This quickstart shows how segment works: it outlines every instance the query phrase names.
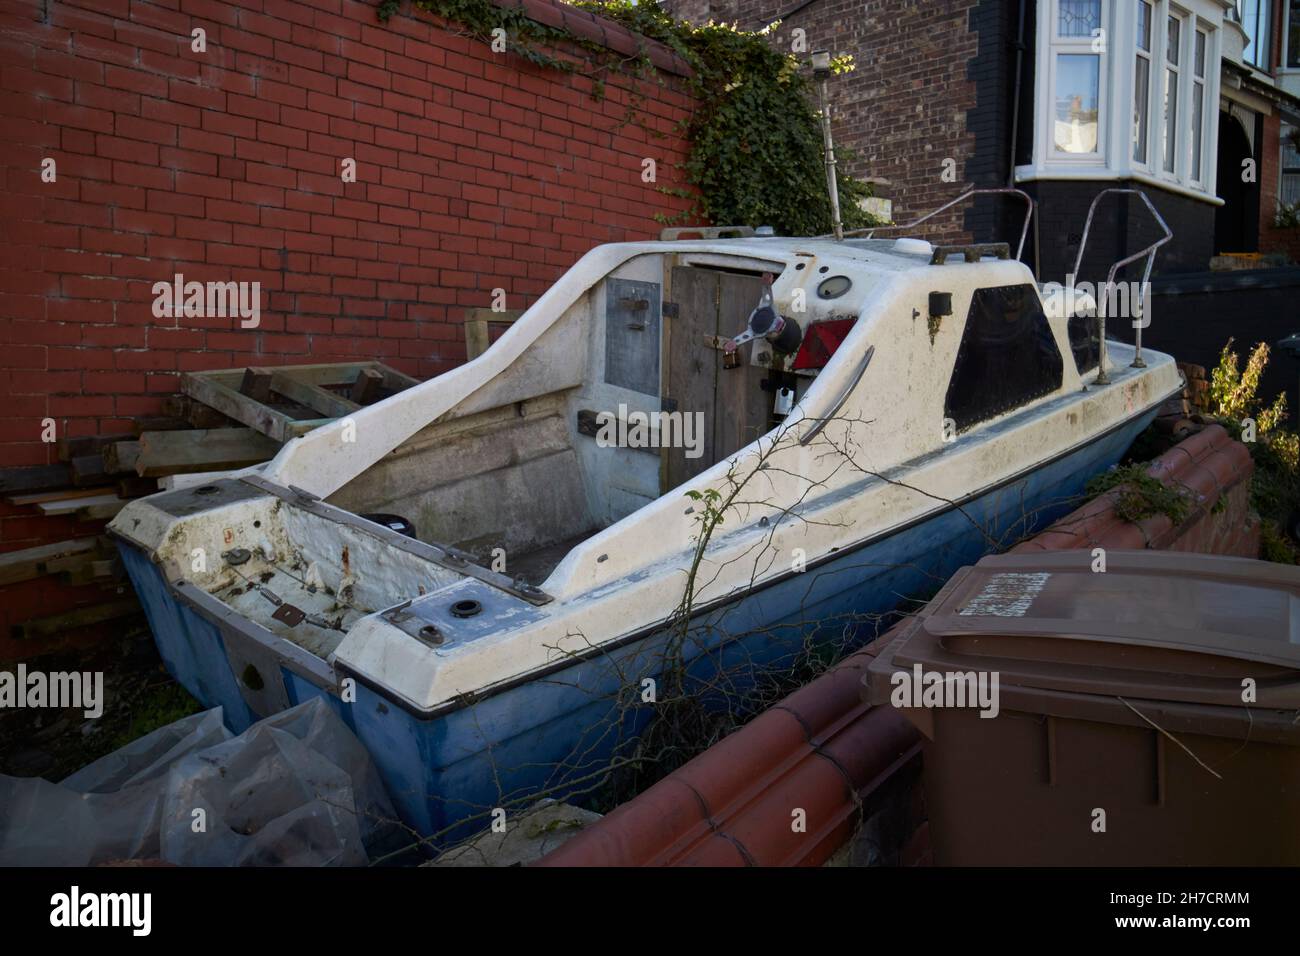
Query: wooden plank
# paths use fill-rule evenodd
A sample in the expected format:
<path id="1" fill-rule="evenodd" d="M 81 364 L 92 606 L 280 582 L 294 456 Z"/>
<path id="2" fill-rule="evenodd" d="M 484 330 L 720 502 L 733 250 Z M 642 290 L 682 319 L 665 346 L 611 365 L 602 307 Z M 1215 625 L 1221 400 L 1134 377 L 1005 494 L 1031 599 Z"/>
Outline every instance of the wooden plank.
<path id="1" fill-rule="evenodd" d="M 44 515 L 59 515 L 70 514 L 83 508 L 109 504 L 120 500 L 115 493 L 102 493 L 92 497 L 71 499 L 42 503 L 37 506 Z"/>
<path id="2" fill-rule="evenodd" d="M 215 409 L 196 401 L 192 406 L 186 418 L 188 427 L 202 429 L 228 427 L 236 427 L 239 422 Z"/>
<path id="3" fill-rule="evenodd" d="M 0 470 L 0 492 L 11 494 L 42 491 L 64 488 L 72 484 L 71 470 L 65 462 L 60 464 L 10 468 Z"/>
<path id="4" fill-rule="evenodd" d="M 188 395 L 176 395 L 163 400 L 163 414 L 186 423 L 185 427 L 202 428 L 230 427 L 234 420 Z M 136 428 L 136 436 L 145 431 L 170 429 Z"/>
<path id="5" fill-rule="evenodd" d="M 351 389 L 365 372 L 375 372 L 382 376 L 383 387 L 392 393 L 414 386 L 419 382 L 376 361 L 363 362 L 298 365 L 255 369 L 260 373 L 269 373 L 276 377 L 275 382 L 287 382 L 288 392 L 280 391 L 272 383 L 272 394 L 277 393 L 300 408 L 288 409 L 300 414 L 315 413 L 311 418 L 298 418 L 240 392 L 247 370 L 239 369 L 185 373 L 181 380 L 182 391 L 193 400 L 278 441 L 286 441 L 356 409 L 357 403 L 348 398 L 328 391 L 327 386 Z"/>
<path id="6" fill-rule="evenodd" d="M 142 609 L 138 601 L 132 597 L 81 608 L 46 617 L 29 620 L 13 626 L 11 632 L 15 639 L 35 639 L 55 636 L 69 630 L 93 625 L 139 613 Z"/>
<path id="7" fill-rule="evenodd" d="M 262 370 L 271 371 L 280 371 L 291 370 L 297 380 L 324 386 L 342 386 L 351 384 L 362 368 L 374 368 L 382 372 L 387 367 L 375 361 L 309 364 L 268 367 Z M 244 369 L 215 370 L 187 373 L 185 377 L 201 378 L 211 381 L 216 381 L 229 387 L 238 388 L 244 377 Z"/>
<path id="8" fill-rule="evenodd" d="M 379 399 L 383 388 L 384 378 L 382 374 L 376 370 L 367 368 L 360 370 L 349 391 L 350 400 L 360 406 L 365 406 L 373 403 Z"/>
<path id="9" fill-rule="evenodd" d="M 64 489 L 48 492 L 41 492 L 19 495 L 10 495 L 5 498 L 7 503 L 18 506 L 30 505 L 57 501 L 74 498 L 81 498 L 99 495 L 104 493 L 102 488 L 75 488 L 71 489 Z"/>
<path id="10" fill-rule="evenodd" d="M 119 558 L 97 558 L 93 555 L 87 555 L 85 560 L 57 572 L 59 579 L 69 585 L 81 585 L 99 583 L 107 583 L 105 579 L 121 579 L 123 570 Z"/>
<path id="11" fill-rule="evenodd" d="M 288 438 L 298 437 L 311 431 L 316 428 L 337 420 L 332 417 L 331 418 L 313 419 L 306 419 L 294 421 L 287 427 L 287 434 Z"/>
<path id="12" fill-rule="evenodd" d="M 172 474 L 235 469 L 269 460 L 279 451 L 278 443 L 250 428 L 228 428 L 203 430 L 160 432 L 147 432 L 140 437 L 141 449 L 136 466 L 137 474 L 143 477 L 155 477 Z"/>
<path id="13" fill-rule="evenodd" d="M 105 468 L 102 453 L 97 451 L 91 454 L 74 458 L 69 462 L 72 472 L 72 483 L 78 487 L 102 486 L 111 482 L 111 477 Z"/>
<path id="14" fill-rule="evenodd" d="M 157 480 L 153 478 L 143 478 L 133 475 L 128 477 L 119 478 L 114 487 L 119 497 L 124 498 L 134 498 L 141 497 L 156 493 L 159 489 Z"/>
<path id="15" fill-rule="evenodd" d="M 96 551 L 101 539 L 94 537 L 85 537 L 0 554 L 0 586 L 6 585 L 36 578 L 48 573 L 46 569 L 49 563 L 73 555 Z"/>
<path id="16" fill-rule="evenodd" d="M 133 472 L 140 453 L 140 441 L 121 441 L 105 447 L 102 453 L 103 464 L 106 472 L 114 474 Z"/>
<path id="17" fill-rule="evenodd" d="M 394 393 L 399 392 L 416 385 L 420 384 L 420 380 L 411 377 L 380 363 L 373 363 L 372 368 L 383 376 L 385 387 Z"/>
<path id="18" fill-rule="evenodd" d="M 714 434 L 713 462 L 726 457 L 746 446 L 768 431 L 774 394 L 761 388 L 761 383 L 769 373 L 767 367 L 751 364 L 750 357 L 754 351 L 772 353 L 772 347 L 764 340 L 756 340 L 749 345 L 742 347 L 739 367 L 727 369 L 723 366 L 723 353 L 715 352 L 717 383 L 712 411 Z M 764 292 L 765 285 L 759 277 L 723 273 L 720 277 L 719 320 L 721 336 L 731 336 L 745 328 L 750 314 Z"/>
<path id="19" fill-rule="evenodd" d="M 239 393 L 253 400 L 264 404 L 269 402 L 272 389 L 272 373 L 265 369 L 250 367 L 245 369 L 239 389 Z"/>
<path id="20" fill-rule="evenodd" d="M 283 441 L 292 436 L 289 427 L 294 422 L 292 418 L 240 394 L 237 390 L 223 383 L 209 373 L 188 373 L 183 375 L 181 385 L 186 394 L 218 412 L 278 441 Z M 242 371 L 235 374 L 242 376 Z"/>
<path id="21" fill-rule="evenodd" d="M 685 415 L 703 411 L 705 415 L 702 456 L 688 459 L 683 448 L 672 448 L 667 451 L 667 486 L 675 487 L 712 466 L 716 462 L 713 420 L 714 396 L 722 360 L 721 354 L 702 345 L 704 338 L 721 334 L 718 300 L 720 294 L 719 273 L 696 268 L 679 266 L 672 269 L 672 298 L 679 308 L 679 316 L 672 320 L 674 348 L 668 355 L 668 395 L 675 403 L 675 410 Z"/>
<path id="22" fill-rule="evenodd" d="M 132 423 L 134 437 L 145 431 L 178 430 L 191 427 L 184 418 L 165 416 L 136 417 Z"/>
<path id="23" fill-rule="evenodd" d="M 70 462 L 75 459 L 97 455 L 101 452 L 102 448 L 117 441 L 133 439 L 134 434 L 115 434 L 113 435 L 99 435 L 81 436 L 60 439 L 57 444 L 58 457 L 62 461 Z"/>
<path id="24" fill-rule="evenodd" d="M 112 501 L 94 504 L 90 504 L 78 509 L 75 514 L 76 520 L 86 522 L 93 521 L 108 520 L 116 516 L 130 501 L 115 497 Z"/>
<path id="25" fill-rule="evenodd" d="M 224 471 L 213 471 L 184 474 L 177 474 L 162 476 L 157 479 L 160 490 L 166 491 L 212 483 L 228 476 L 230 472 Z"/>
<path id="26" fill-rule="evenodd" d="M 332 418 L 344 417 L 358 410 L 360 406 L 354 402 L 335 394 L 316 384 L 297 380 L 291 369 L 275 371 L 270 377 L 270 387 L 272 391 L 303 405 L 322 415 Z"/>
<path id="27" fill-rule="evenodd" d="M 676 302 L 673 292 L 673 273 L 679 262 L 677 254 L 666 254 L 663 258 L 663 282 L 661 298 L 661 346 L 660 389 L 661 403 L 666 411 L 673 400 L 671 379 L 673 338 L 673 324 L 677 317 L 677 310 L 670 305 Z M 672 449 L 660 446 L 659 492 L 664 495 L 670 490 Z"/>
<path id="28" fill-rule="evenodd" d="M 472 360 L 487 351 L 491 344 L 490 325 L 495 324 L 510 325 L 523 315 L 523 310 L 510 310 L 496 311 L 486 308 L 467 309 L 464 323 L 467 353 L 467 360 Z"/>

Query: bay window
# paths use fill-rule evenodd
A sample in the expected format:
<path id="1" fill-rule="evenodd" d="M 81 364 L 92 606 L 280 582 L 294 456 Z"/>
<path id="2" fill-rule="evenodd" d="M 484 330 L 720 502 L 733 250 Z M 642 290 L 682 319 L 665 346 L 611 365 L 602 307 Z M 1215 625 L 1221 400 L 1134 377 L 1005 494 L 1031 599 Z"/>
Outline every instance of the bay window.
<path id="1" fill-rule="evenodd" d="M 1135 67 L 1134 130 L 1133 135 L 1134 143 L 1133 160 L 1143 166 L 1148 165 L 1148 143 L 1149 131 L 1151 62 L 1152 52 L 1152 4 L 1143 0 L 1138 0 L 1138 8 Z"/>
<path id="2" fill-rule="evenodd" d="M 1203 158 L 1205 147 L 1205 133 L 1204 126 L 1207 67 L 1208 35 L 1204 30 L 1197 29 L 1194 35 L 1193 56 L 1191 146 L 1191 167 L 1190 178 L 1192 183 L 1199 184 L 1204 183 L 1203 168 Z"/>
<path id="3" fill-rule="evenodd" d="M 1279 199 L 1282 204 L 1293 207 L 1300 206 L 1300 151 L 1296 142 L 1297 126 L 1283 123 L 1281 130 L 1282 145 Z"/>
<path id="4" fill-rule="evenodd" d="M 1017 180 L 1053 179 L 1144 180 L 1167 189 L 1214 201 L 1221 43 L 1225 6 L 1220 0 L 1039 0 L 1039 9 L 1035 97 L 1037 116 L 1032 164 L 1017 168 Z"/>
<path id="5" fill-rule="evenodd" d="M 1171 174 L 1176 172 L 1178 132 L 1178 116 L 1181 72 L 1180 65 L 1181 39 L 1181 19 L 1171 14 L 1167 19 L 1167 31 L 1164 54 L 1165 64 L 1164 105 L 1164 126 L 1162 147 L 1164 171 Z"/>
<path id="6" fill-rule="evenodd" d="M 1101 109 L 1104 79 L 1102 68 L 1105 46 L 1104 0 L 1057 0 L 1057 14 L 1053 29 L 1051 65 L 1053 100 L 1052 149 L 1063 157 L 1096 156 L 1101 152 Z"/>
<path id="7" fill-rule="evenodd" d="M 1269 72 L 1271 68 L 1272 12 L 1272 0 L 1237 0 L 1236 7 L 1239 20 L 1249 39 L 1242 58 L 1248 63 L 1265 72 Z"/>
<path id="8" fill-rule="evenodd" d="M 1300 69 L 1300 0 L 1289 0 L 1287 19 L 1286 44 L 1286 66 L 1291 69 Z"/>

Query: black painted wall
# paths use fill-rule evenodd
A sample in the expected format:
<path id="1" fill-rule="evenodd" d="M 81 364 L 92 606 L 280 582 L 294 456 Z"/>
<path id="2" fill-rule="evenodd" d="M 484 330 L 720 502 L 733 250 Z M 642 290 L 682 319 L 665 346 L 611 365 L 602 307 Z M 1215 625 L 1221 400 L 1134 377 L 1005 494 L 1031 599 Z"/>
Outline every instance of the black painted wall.
<path id="1" fill-rule="evenodd" d="M 1022 186 L 1039 202 L 1039 280 L 1062 282 L 1073 267 L 1083 233 L 1088 208 L 1098 193 L 1107 188 L 1136 188 L 1146 193 L 1172 230 L 1175 238 L 1158 251 L 1152 276 L 1204 271 L 1213 255 L 1215 207 L 1206 202 L 1182 196 L 1137 182 L 1042 181 Z M 1129 196 L 1108 196 L 1100 202 L 1077 281 L 1103 281 L 1111 263 L 1133 254 L 1157 240 L 1163 234 L 1140 199 Z M 1141 279 L 1141 262 L 1129 267 L 1119 278 Z"/>
<path id="2" fill-rule="evenodd" d="M 1035 0 L 982 0 L 970 13 L 970 29 L 979 35 L 978 53 L 968 66 L 968 75 L 977 85 L 977 107 L 967 117 L 967 127 L 976 137 L 975 155 L 965 164 L 968 184 L 984 187 L 1007 186 L 1015 165 L 1032 162 L 1036 11 Z M 1174 239 L 1157 254 L 1153 276 L 1205 271 L 1214 252 L 1215 206 L 1140 183 L 1113 181 L 1072 181 L 1050 180 L 1019 185 L 1039 203 L 1039 219 L 1026 244 L 1025 259 L 1032 267 L 1037 259 L 1039 281 L 1064 281 L 1077 253 L 1089 204 L 1099 192 L 1109 187 L 1137 187 L 1149 195 L 1174 232 Z M 1132 209 L 1130 197 L 1108 197 L 1099 210 L 1079 280 L 1102 281 L 1110 264 L 1147 246 L 1161 234 L 1139 200 Z M 1023 221 L 1023 205 L 1010 199 L 984 198 L 971 205 L 965 224 L 975 241 L 1016 241 Z M 1016 56 L 1022 2 L 1025 14 L 1020 93 L 1016 96 Z M 1019 118 L 1014 158 L 1011 143 L 1017 107 Z M 1136 271 L 1120 278 L 1141 278 L 1140 265 Z"/>
<path id="3" fill-rule="evenodd" d="M 976 108 L 967 115 L 967 129 L 976 136 L 974 152 L 965 165 L 967 184 L 982 187 L 1003 187 L 1009 185 L 1011 170 L 1010 136 L 1014 119 L 1016 46 L 1019 4 L 1033 5 L 1033 0 L 983 0 L 970 11 L 969 29 L 979 37 L 977 56 L 968 63 L 967 78 L 976 85 Z M 971 204 L 965 216 L 965 226 L 976 242 L 1014 241 L 1023 224 L 1024 208 L 1017 200 L 987 196 Z M 1026 73 L 1025 80 L 1032 94 L 1032 71 Z"/>
<path id="4" fill-rule="evenodd" d="M 1231 337 L 1244 367 L 1247 355 L 1257 343 L 1264 342 L 1272 346 L 1285 337 L 1300 332 L 1300 268 L 1205 274 L 1171 277 L 1152 283 L 1153 299 L 1149 326 L 1143 330 L 1143 345 L 1212 369 L 1218 362 L 1220 351 Z M 1258 393 L 1269 405 L 1279 392 L 1286 391 L 1292 427 L 1300 418 L 1300 360 L 1274 349 Z M 1128 343 L 1135 339 L 1131 324 L 1120 323 L 1108 327 L 1108 333 Z"/>

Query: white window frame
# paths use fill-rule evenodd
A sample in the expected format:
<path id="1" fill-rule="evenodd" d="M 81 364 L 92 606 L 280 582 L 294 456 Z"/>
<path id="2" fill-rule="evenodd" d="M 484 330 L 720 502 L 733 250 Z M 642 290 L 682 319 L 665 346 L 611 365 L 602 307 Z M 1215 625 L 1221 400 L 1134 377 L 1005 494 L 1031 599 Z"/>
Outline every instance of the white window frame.
<path id="1" fill-rule="evenodd" d="M 1213 47 L 1213 34 L 1204 23 L 1194 17 L 1190 17 L 1192 29 L 1189 46 L 1188 75 L 1187 79 L 1188 99 L 1187 128 L 1189 133 L 1186 182 L 1193 187 L 1202 187 L 1206 185 L 1206 174 L 1208 154 L 1212 144 L 1208 143 L 1205 135 L 1209 119 L 1208 112 L 1211 107 L 1208 97 L 1210 86 L 1210 74 L 1215 65 L 1210 58 Z M 1199 37 L 1204 37 L 1204 53 L 1203 72 L 1198 75 L 1196 71 L 1196 45 Z M 1198 98 L 1201 112 L 1201 127 L 1199 144 L 1192 136 L 1195 129 L 1194 118 Z M 1200 175 L 1196 175 L 1196 161 L 1198 146 L 1200 157 Z"/>
<path id="2" fill-rule="evenodd" d="M 1187 39 L 1191 17 L 1174 5 L 1162 2 L 1158 47 L 1159 51 L 1160 74 L 1158 87 L 1160 91 L 1160 164 L 1156 167 L 1160 178 L 1178 182 L 1186 170 L 1180 145 L 1188 140 L 1181 128 L 1189 116 L 1187 109 L 1187 84 L 1183 82 L 1187 60 Z M 1171 72 L 1175 75 L 1177 86 L 1173 100 L 1173 122 L 1171 139 L 1168 109 L 1168 90 Z M 1178 22 L 1178 47 L 1171 56 L 1169 45 L 1169 25 L 1171 20 Z"/>
<path id="3" fill-rule="evenodd" d="M 1291 178 L 1297 182 L 1296 198 L 1292 202 L 1300 202 L 1300 150 L 1290 146 L 1288 139 L 1290 129 L 1299 128 L 1284 120 L 1281 127 L 1281 137 L 1279 165 L 1278 201 L 1280 205 L 1285 199 L 1286 179 Z M 1294 153 L 1295 159 L 1290 158 L 1289 153 Z"/>
<path id="4" fill-rule="evenodd" d="M 1135 159 L 1136 102 L 1137 6 L 1132 0 L 1103 0 L 1103 27 L 1106 31 L 1100 85 L 1098 152 L 1089 154 L 1060 153 L 1055 149 L 1056 57 L 1060 52 L 1092 52 L 1092 38 L 1057 38 L 1058 0 L 1040 0 L 1036 41 L 1033 156 L 1030 164 L 1016 168 L 1016 181 L 1054 180 L 1135 181 L 1218 205 L 1223 202 L 1215 195 L 1219 106 L 1221 88 L 1224 5 L 1220 0 L 1152 0 L 1152 37 L 1147 111 L 1148 137 L 1146 162 Z M 1164 171 L 1164 92 L 1166 84 L 1165 52 L 1168 16 L 1172 13 L 1181 19 L 1179 68 L 1181 75 L 1172 174 Z M 1206 34 L 1206 64 L 1201 136 L 1202 174 L 1199 181 L 1192 182 L 1191 104 L 1195 93 L 1195 37 L 1198 30 Z"/>
<path id="5" fill-rule="evenodd" d="M 1277 0 L 1257 0 L 1258 4 L 1268 6 L 1267 12 L 1262 15 L 1260 10 L 1256 7 L 1256 15 L 1249 24 L 1242 14 L 1242 0 L 1235 0 L 1234 6 L 1239 20 L 1248 37 L 1248 47 L 1254 47 L 1256 60 L 1263 59 L 1263 66 L 1247 58 L 1243 49 L 1243 61 L 1254 70 L 1271 75 L 1277 70 L 1279 64 L 1272 62 L 1273 3 Z M 1261 45 L 1261 31 L 1265 42 Z M 1258 25 L 1264 24 L 1262 31 Z"/>
<path id="6" fill-rule="evenodd" d="M 1048 62 L 1049 79 L 1048 111 L 1043 129 L 1045 145 L 1052 163 L 1071 165 L 1105 165 L 1107 137 L 1111 105 L 1108 93 L 1110 12 L 1113 0 L 1100 0 L 1102 52 L 1097 52 L 1094 48 L 1098 38 L 1093 35 L 1082 37 L 1060 37 L 1057 32 L 1060 0 L 1050 0 L 1051 16 L 1046 26 L 1050 50 Z M 1063 152 L 1055 149 L 1055 122 L 1058 84 L 1057 67 L 1061 55 L 1078 55 L 1095 56 L 1098 61 L 1098 117 L 1096 150 L 1088 153 Z"/>
<path id="7" fill-rule="evenodd" d="M 1292 18 L 1300 19 L 1300 5 L 1295 4 L 1292 0 L 1281 0 L 1283 7 L 1281 47 L 1281 58 L 1275 69 L 1275 73 L 1293 72 L 1300 71 L 1300 50 L 1291 50 Z M 1292 57 L 1296 57 L 1296 65 L 1291 65 Z"/>
<path id="8" fill-rule="evenodd" d="M 1134 121 L 1133 141 L 1130 155 L 1135 166 L 1140 169 L 1149 171 L 1153 168 L 1151 160 L 1154 150 L 1153 125 L 1152 121 L 1156 114 L 1153 94 L 1158 82 L 1155 54 L 1157 46 L 1157 18 L 1159 14 L 1159 0 L 1137 0 L 1134 6 L 1134 58 L 1134 85 L 1131 108 L 1136 112 L 1136 62 L 1139 57 L 1147 62 L 1147 86 L 1145 119 L 1146 148 L 1145 155 L 1139 159 L 1136 154 L 1139 138 Z M 1149 48 L 1145 51 L 1137 45 L 1137 13 L 1143 3 L 1151 10 L 1151 19 L 1149 31 Z"/>

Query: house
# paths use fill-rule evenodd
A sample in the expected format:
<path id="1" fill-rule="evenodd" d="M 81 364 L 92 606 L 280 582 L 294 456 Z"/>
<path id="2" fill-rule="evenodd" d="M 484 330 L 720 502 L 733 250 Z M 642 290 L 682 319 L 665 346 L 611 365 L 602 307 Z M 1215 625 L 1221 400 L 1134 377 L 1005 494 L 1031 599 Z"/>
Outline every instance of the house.
<path id="1" fill-rule="evenodd" d="M 1300 260 L 1300 229 L 1274 228 L 1280 205 L 1300 200 L 1300 157 L 1293 138 L 1300 127 L 1300 0 L 863 0 L 789 0 L 783 7 L 774 0 L 665 0 L 668 7 L 685 19 L 731 21 L 751 30 L 780 21 L 771 39 L 795 53 L 823 48 L 855 56 L 856 70 L 832 83 L 835 140 L 857 154 L 846 166 L 892 201 L 894 222 L 911 220 L 959 193 L 965 185 L 1018 187 L 1037 199 L 1040 216 L 1025 257 L 1036 262 L 1042 280 L 1062 279 L 1071 271 L 1090 202 L 1105 187 L 1131 187 L 1146 191 L 1176 236 L 1158 258 L 1157 273 L 1202 271 L 1218 254 L 1282 252 Z M 1091 274 L 1147 245 L 1159 233 L 1142 204 L 1115 197 L 1102 203 L 1082 271 Z M 1021 213 L 1010 202 L 986 199 L 940 223 L 939 235 L 983 242 L 1016 234 Z"/>

